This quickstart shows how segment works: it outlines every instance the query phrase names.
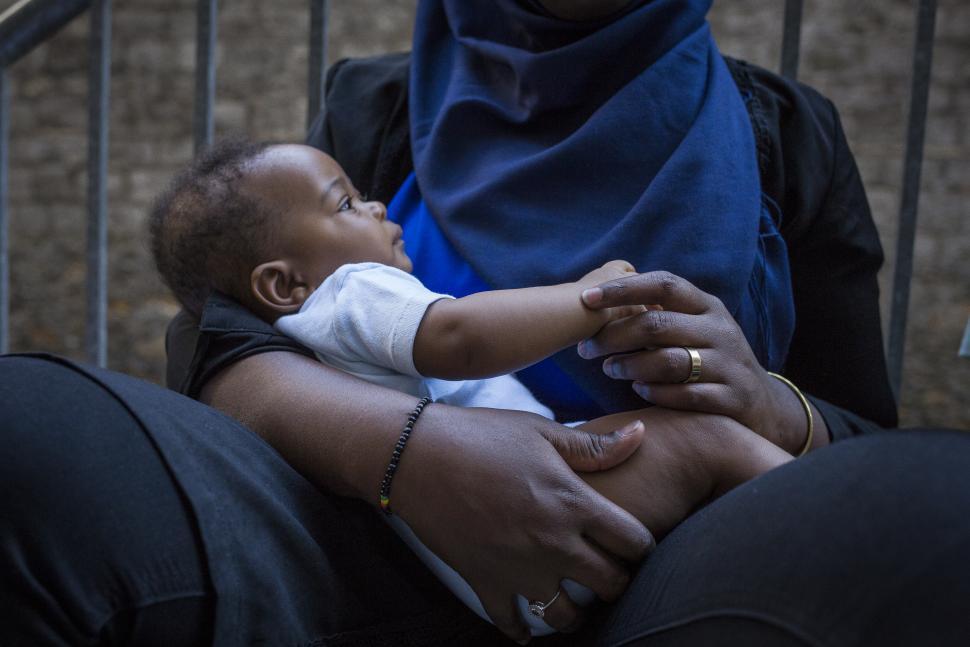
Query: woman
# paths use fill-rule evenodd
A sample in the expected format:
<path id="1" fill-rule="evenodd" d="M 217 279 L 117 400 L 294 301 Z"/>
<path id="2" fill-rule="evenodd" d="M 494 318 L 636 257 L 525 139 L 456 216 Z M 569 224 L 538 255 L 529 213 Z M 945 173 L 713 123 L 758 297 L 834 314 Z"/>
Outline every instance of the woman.
<path id="1" fill-rule="evenodd" d="M 459 294 L 478 289 L 550 282 L 604 254 L 629 258 L 640 270 L 670 269 L 718 296 L 729 312 L 678 296 L 689 290 L 680 279 L 639 278 L 623 288 L 631 302 L 652 303 L 665 296 L 667 310 L 601 333 L 589 355 L 655 349 L 623 359 L 615 377 L 649 382 L 647 397 L 670 408 L 692 408 L 691 388 L 724 387 L 712 412 L 731 414 L 793 453 L 896 424 L 895 408 L 885 375 L 879 330 L 876 273 L 883 257 L 857 172 L 832 104 L 809 89 L 736 61 L 722 61 L 705 30 L 705 2 L 502 2 L 485 5 L 447 1 L 421 3 L 413 54 L 339 63 L 328 74 L 328 110 L 316 123 L 308 140 L 334 155 L 368 193 L 384 201 L 405 229 L 417 276 L 434 289 Z M 510 637 L 525 635 L 509 601 L 516 592 L 540 601 L 551 600 L 564 576 L 604 588 L 593 572 L 576 573 L 579 562 L 622 583 L 625 577 L 603 561 L 601 527 L 590 533 L 581 518 L 602 506 L 634 545 L 637 534 L 621 515 L 574 482 L 550 450 L 529 440 L 521 419 L 498 412 L 447 411 L 428 408 L 394 485 L 415 497 L 399 511 L 420 536 L 470 581 L 498 626 Z M 370 500 L 386 462 L 380 449 L 393 443 L 395 421 L 411 404 L 367 392 L 333 372 L 310 367 L 294 353 L 252 353 L 287 346 L 285 339 L 254 340 L 226 303 L 217 303 L 201 343 L 220 350 L 198 353 L 182 389 L 232 414 L 263 434 L 296 468 L 328 490 Z M 706 596 L 753 573 L 784 572 L 818 603 L 848 555 L 825 553 L 786 572 L 756 534 L 744 531 L 754 490 L 744 488 L 685 527 L 719 524 L 718 540 L 742 550 L 734 572 L 701 578 Z M 597 365 L 566 351 L 538 372 L 519 376 L 566 420 L 642 404 L 627 384 L 607 377 Z M 804 506 L 831 514 L 844 486 L 822 484 L 841 469 L 866 471 L 848 448 L 805 466 L 781 471 L 769 496 L 779 507 L 795 488 Z M 650 611 L 628 594 L 620 608 L 638 608 L 647 631 L 723 612 L 723 604 L 665 615 L 689 601 L 667 591 Z M 793 624 L 773 606 L 784 590 L 723 598 L 747 601 L 733 617 L 764 617 L 796 638 L 811 635 L 818 617 Z M 805 554 L 825 538 L 794 510 L 773 510 L 771 518 Z M 701 528 L 689 540 L 646 567 L 662 573 L 683 557 L 710 549 Z M 563 630 L 574 625 L 580 612 L 563 596 L 545 612 L 550 624 Z M 674 385 L 691 371 L 683 346 L 699 346 L 704 365 L 700 385 Z M 792 390 L 765 372 L 780 369 L 810 397 L 808 414 Z M 524 536 L 508 542 L 492 533 L 498 519 Z M 486 494 L 489 483 L 530 481 L 508 492 Z M 288 406 L 271 408 L 251 396 L 253 386 Z M 717 425 L 717 418 L 683 413 L 684 425 Z M 572 232 L 546 245 L 537 239 L 552 226 Z M 464 460 L 454 462 L 439 445 L 460 445 Z M 577 495 L 582 501 L 578 516 L 562 515 Z M 656 601 L 651 582 L 639 579 L 640 593 Z M 846 530 L 849 519 L 835 515 L 824 523 Z M 489 435 L 499 433 L 507 442 L 483 449 Z M 558 440 L 571 438 L 547 426 L 539 432 Z M 616 556 L 629 555 L 627 544 L 606 547 Z M 567 537 L 560 545 L 535 540 L 547 536 Z M 753 577 L 751 590 L 764 590 L 765 580 Z M 516 490 L 542 493 L 524 502 Z M 863 496 L 851 506 L 875 505 Z"/>

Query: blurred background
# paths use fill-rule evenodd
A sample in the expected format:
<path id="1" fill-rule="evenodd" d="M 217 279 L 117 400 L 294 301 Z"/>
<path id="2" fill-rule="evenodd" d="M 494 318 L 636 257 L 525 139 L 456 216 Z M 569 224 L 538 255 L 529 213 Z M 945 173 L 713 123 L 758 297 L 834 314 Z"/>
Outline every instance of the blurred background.
<path id="1" fill-rule="evenodd" d="M 113 12 L 109 178 L 109 368 L 161 383 L 164 370 L 163 330 L 177 308 L 155 275 L 145 241 L 145 215 L 152 198 L 191 156 L 195 49 L 195 0 L 115 0 Z M 87 15 L 10 67 L 10 175 L 11 351 L 42 350 L 83 358 L 87 54 Z M 941 425 L 970 429 L 970 358 L 958 358 L 958 348 L 970 315 L 970 4 L 964 0 L 939 0 L 913 279 L 900 407 L 902 425 Z M 859 164 L 887 256 L 881 278 L 885 330 L 898 216 L 915 21 L 915 0 L 805 0 L 799 78 L 835 101 Z M 257 139 L 302 140 L 306 127 L 307 0 L 224 0 L 219 3 L 216 135 L 243 134 Z M 416 0 L 330 0 L 328 60 L 409 49 Z M 783 1 L 720 0 L 709 17 L 723 53 L 775 70 L 779 67 Z M 0 0 L 0 12 L 15 2 Z"/>

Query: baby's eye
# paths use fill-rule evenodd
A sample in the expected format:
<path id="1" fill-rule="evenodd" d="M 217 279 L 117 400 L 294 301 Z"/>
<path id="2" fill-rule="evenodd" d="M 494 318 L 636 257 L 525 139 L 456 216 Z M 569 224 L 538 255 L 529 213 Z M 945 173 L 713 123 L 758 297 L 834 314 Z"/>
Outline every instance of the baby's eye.
<path id="1" fill-rule="evenodd" d="M 345 196 L 341 201 L 338 206 L 338 211 L 345 211 L 354 209 L 353 204 L 353 199 L 349 196 Z"/>

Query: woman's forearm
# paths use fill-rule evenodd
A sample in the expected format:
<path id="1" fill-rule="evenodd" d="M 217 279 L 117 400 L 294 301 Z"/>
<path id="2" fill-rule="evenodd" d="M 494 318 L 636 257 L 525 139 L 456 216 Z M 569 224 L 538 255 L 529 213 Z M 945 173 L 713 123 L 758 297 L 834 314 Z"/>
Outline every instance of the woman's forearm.
<path id="1" fill-rule="evenodd" d="M 415 397 L 368 383 L 303 356 L 288 352 L 270 352 L 249 357 L 232 364 L 208 382 L 201 392 L 200 399 L 243 423 L 263 437 L 297 470 L 323 490 L 336 494 L 377 501 L 377 490 L 392 449 L 409 411 L 414 407 Z"/>

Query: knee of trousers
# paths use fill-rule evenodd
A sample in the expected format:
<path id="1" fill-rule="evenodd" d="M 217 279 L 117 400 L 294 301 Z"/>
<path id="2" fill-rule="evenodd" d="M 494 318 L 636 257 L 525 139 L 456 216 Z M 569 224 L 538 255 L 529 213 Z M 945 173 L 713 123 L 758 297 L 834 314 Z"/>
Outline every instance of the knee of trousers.
<path id="1" fill-rule="evenodd" d="M 0 598 L 3 607 L 19 609 L 12 624 L 2 623 L 15 636 L 58 636 L 67 643 L 89 642 L 112 616 L 133 606 L 168 597 L 204 595 L 209 588 L 201 544 L 190 508 L 144 430 L 123 405 L 100 385 L 70 367 L 48 359 L 12 356 L 0 358 L 0 507 Z"/>
<path id="2" fill-rule="evenodd" d="M 970 640 L 970 615 L 965 610 L 970 591 L 970 461 L 970 433 L 941 430 L 892 431 L 841 442 L 764 475 L 736 489 L 692 516 L 666 538 L 639 572 L 626 598 L 617 608 L 610 622 L 628 632 L 649 632 L 710 617 L 749 617 L 780 627 L 810 644 L 917 644 L 929 637 L 945 642 Z"/>

